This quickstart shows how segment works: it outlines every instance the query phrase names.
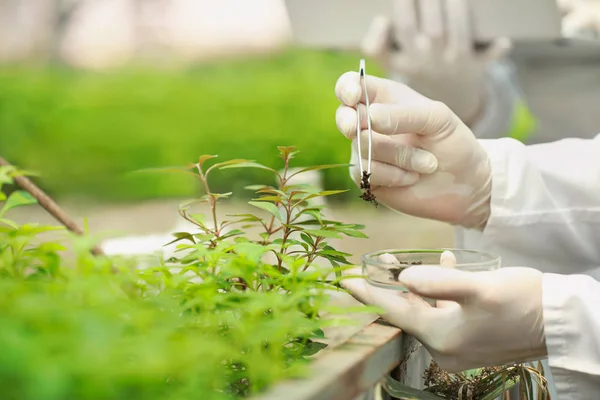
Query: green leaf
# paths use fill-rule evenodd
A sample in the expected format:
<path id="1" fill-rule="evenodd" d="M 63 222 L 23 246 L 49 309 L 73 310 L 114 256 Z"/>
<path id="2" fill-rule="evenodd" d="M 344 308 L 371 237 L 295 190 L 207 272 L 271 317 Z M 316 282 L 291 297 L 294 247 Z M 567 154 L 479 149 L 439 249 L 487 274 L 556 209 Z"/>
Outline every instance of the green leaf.
<path id="1" fill-rule="evenodd" d="M 516 385 L 519 381 L 518 377 L 514 379 L 509 379 L 501 373 L 497 376 L 493 377 L 492 382 L 488 383 L 489 388 L 487 393 L 482 397 L 482 400 L 492 400 L 497 399 L 504 393 L 509 390 Z M 471 379 L 480 373 L 478 370 L 477 373 L 471 376 L 467 374 L 467 376 Z M 526 397 L 529 399 L 533 400 L 533 395 L 531 394 L 532 397 Z"/>
<path id="2" fill-rule="evenodd" d="M 341 238 L 341 237 L 337 232 L 329 230 L 305 230 L 304 232 L 309 234 L 313 236 L 317 236 L 327 238 Z"/>
<path id="3" fill-rule="evenodd" d="M 269 238 L 270 236 L 270 234 L 266 232 L 262 232 L 258 234 L 260 235 L 259 236 L 263 239 L 265 240 Z"/>
<path id="4" fill-rule="evenodd" d="M 262 209 L 268 212 L 274 216 L 279 220 L 281 221 L 282 217 L 278 208 L 273 204 L 268 202 L 252 201 L 251 201 L 247 203 L 249 204 Z"/>
<path id="5" fill-rule="evenodd" d="M 0 218 L 0 223 L 6 224 L 7 225 L 14 229 L 16 229 L 18 228 L 18 224 L 10 220 L 2 218 Z"/>
<path id="6" fill-rule="evenodd" d="M 333 190 L 323 191 L 318 194 L 320 196 L 327 196 L 339 194 L 344 193 L 349 191 L 349 189 L 345 189 L 347 190 Z"/>
<path id="7" fill-rule="evenodd" d="M 292 176 L 293 176 L 306 172 L 311 171 L 328 169 L 344 167 L 349 167 L 352 165 L 348 164 L 331 164 L 329 165 L 318 165 L 304 168 L 296 172 L 288 177 L 289 180 Z"/>
<path id="8" fill-rule="evenodd" d="M 337 267 L 341 265 L 349 265 L 351 264 L 346 258 L 338 256 L 328 255 L 324 255 L 319 253 L 318 256 L 324 258 L 330 262 L 333 267 Z"/>
<path id="9" fill-rule="evenodd" d="M 285 160 L 288 160 L 292 158 L 294 154 L 298 154 L 295 152 L 296 148 L 296 146 L 279 146 L 277 147 L 280 153 L 280 157 Z"/>
<path id="10" fill-rule="evenodd" d="M 261 259 L 264 254 L 267 250 L 264 246 L 249 242 L 244 243 L 239 243 L 234 245 L 234 249 L 237 254 L 246 258 L 250 261 L 254 263 L 258 263 Z"/>
<path id="11" fill-rule="evenodd" d="M 0 211 L 0 215 L 4 214 L 8 211 L 15 208 L 28 205 L 35 204 L 37 203 L 36 199 L 29 193 L 25 191 L 15 191 L 9 196 L 4 205 Z"/>
<path id="12" fill-rule="evenodd" d="M 311 245 L 314 245 L 314 240 L 307 234 L 303 232 L 300 235 L 302 239 L 303 240 L 307 243 Z"/>
<path id="13" fill-rule="evenodd" d="M 245 232 L 241 230 L 237 229 L 230 231 L 219 237 L 222 239 L 224 239 L 245 234 Z"/>
<path id="14" fill-rule="evenodd" d="M 385 383 L 386 392 L 393 398 L 398 398 L 416 400 L 444 400 L 446 397 L 441 397 L 423 390 L 415 389 L 407 386 L 397 381 L 389 376 L 387 376 Z"/>
<path id="15" fill-rule="evenodd" d="M 338 257 L 347 257 L 352 255 L 352 254 L 341 252 L 336 250 L 328 249 L 327 250 L 323 250 L 319 252 L 319 254 L 328 255 Z"/>
<path id="16" fill-rule="evenodd" d="M 365 225 L 357 224 L 347 224 L 343 225 L 344 228 L 348 228 L 356 230 L 360 230 L 365 229 L 366 226 Z"/>
<path id="17" fill-rule="evenodd" d="M 339 232 L 340 232 L 350 237 L 359 238 L 368 238 L 368 236 L 362 232 L 356 230 L 339 228 L 336 227 L 335 229 Z"/>
<path id="18" fill-rule="evenodd" d="M 464 371 L 464 374 L 470 379 L 475 377 L 480 374 L 483 370 L 483 368 L 477 368 L 473 369 Z"/>
<path id="19" fill-rule="evenodd" d="M 298 215 L 308 214 L 319 221 L 323 224 L 326 223 L 322 218 L 322 216 L 321 211 L 322 207 L 309 207 L 311 208 L 307 208 L 301 209 L 298 213 Z"/>
<path id="20" fill-rule="evenodd" d="M 255 191 L 257 191 L 269 187 L 265 185 L 247 185 L 249 186 L 245 186 L 244 189 Z"/>
<path id="21" fill-rule="evenodd" d="M 64 251 L 68 249 L 63 245 L 57 242 L 46 242 L 39 245 L 38 249 L 45 252 L 55 252 Z"/>
<path id="22" fill-rule="evenodd" d="M 196 214 L 189 214 L 189 217 L 193 220 L 198 223 L 202 226 L 205 226 L 206 222 L 206 216 L 207 215 L 198 213 Z"/>
<path id="23" fill-rule="evenodd" d="M 304 346 L 303 350 L 302 355 L 306 357 L 311 356 L 317 353 L 327 347 L 327 344 L 318 342 L 310 341 Z"/>
<path id="24" fill-rule="evenodd" d="M 255 162 L 244 162 L 242 163 L 228 165 L 218 168 L 221 169 L 242 168 L 255 168 L 267 170 L 279 175 L 279 174 L 276 170 Z"/>
<path id="25" fill-rule="evenodd" d="M 206 174 L 207 174 L 214 169 L 221 169 L 225 167 L 240 164 L 252 162 L 252 161 L 244 159 L 234 159 L 223 162 L 214 164 L 206 170 Z"/>
<path id="26" fill-rule="evenodd" d="M 15 181 L 13 181 L 14 174 L 16 170 L 16 167 L 12 166 L 0 166 L 0 186 L 1 188 L 1 184 L 11 184 Z"/>
<path id="27" fill-rule="evenodd" d="M 31 224 L 25 224 L 18 227 L 18 235 L 27 236 L 31 236 L 36 235 L 47 232 L 65 230 L 64 226 L 58 226 L 42 225 L 33 223 Z"/>
<path id="28" fill-rule="evenodd" d="M 309 194 L 311 195 L 305 197 L 301 200 L 299 201 L 306 201 L 314 198 L 321 197 L 329 196 L 344 193 L 348 191 L 349 190 L 330 190 L 328 191 L 324 191 L 314 194 Z"/>
<path id="29" fill-rule="evenodd" d="M 172 234 L 176 239 L 164 245 L 165 246 L 169 245 L 182 240 L 188 240 L 192 242 L 194 244 L 196 244 L 196 242 L 193 235 L 189 233 L 185 232 L 177 232 Z"/>
<path id="30" fill-rule="evenodd" d="M 193 234 L 193 237 L 200 240 L 201 241 L 208 241 L 214 238 L 214 234 L 212 233 L 196 233 L 198 234 Z"/>
<path id="31" fill-rule="evenodd" d="M 225 216 L 232 217 L 238 217 L 242 218 L 234 222 L 259 222 L 263 219 L 258 217 L 253 214 L 228 214 Z"/>
<path id="32" fill-rule="evenodd" d="M 230 165 L 239 164 L 244 163 L 253 162 L 253 161 L 245 159 L 233 159 L 231 160 L 230 160 L 212 165 L 211 168 L 219 168 Z"/>
<path id="33" fill-rule="evenodd" d="M 198 165 L 202 168 L 203 164 L 207 161 L 218 157 L 218 155 L 203 155 L 199 157 L 199 160 L 197 164 Z"/>
<path id="34" fill-rule="evenodd" d="M 307 225 L 320 225 L 321 223 L 322 222 L 316 219 L 312 219 L 310 220 L 300 221 L 296 221 L 294 222 L 295 228 L 300 229 L 302 229 L 302 226 Z"/>
<path id="35" fill-rule="evenodd" d="M 229 192 L 227 193 L 211 193 L 211 196 L 216 199 L 225 198 L 226 198 L 230 197 L 233 193 L 234 192 Z"/>
<path id="36" fill-rule="evenodd" d="M 317 338 L 325 338 L 325 334 L 323 330 L 322 329 L 318 329 L 314 331 L 313 332 L 311 336 Z"/>
<path id="37" fill-rule="evenodd" d="M 288 197 L 287 193 L 281 190 L 276 189 L 271 187 L 265 187 L 257 191 L 259 193 L 272 193 L 277 194 L 283 197 L 283 198 L 287 198 Z"/>
<path id="38" fill-rule="evenodd" d="M 263 196 L 252 200 L 259 201 L 278 202 L 281 202 L 281 197 L 277 196 Z"/>

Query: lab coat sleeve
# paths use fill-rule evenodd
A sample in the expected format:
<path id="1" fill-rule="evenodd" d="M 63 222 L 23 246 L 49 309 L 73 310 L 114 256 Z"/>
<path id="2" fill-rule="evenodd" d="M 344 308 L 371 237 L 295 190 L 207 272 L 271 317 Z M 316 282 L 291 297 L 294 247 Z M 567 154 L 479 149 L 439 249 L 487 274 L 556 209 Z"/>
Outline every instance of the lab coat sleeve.
<path id="1" fill-rule="evenodd" d="M 548 361 L 552 374 L 558 399 L 563 400 L 596 399 L 600 397 L 600 312 L 598 308 L 600 301 L 600 283 L 591 277 L 583 275 L 572 275 L 544 274 L 543 281 L 543 307 L 544 325 L 548 355 Z"/>
<path id="2" fill-rule="evenodd" d="M 592 139 L 575 138 L 527 146 L 511 138 L 479 140 L 489 155 L 492 168 L 491 214 L 483 234 L 479 235 L 479 247 L 503 255 L 508 254 L 507 260 L 536 260 L 534 265 L 524 264 L 546 272 L 561 273 L 585 272 L 598 267 L 600 259 L 600 135 Z M 578 271 L 572 266 L 580 266 Z"/>
<path id="3" fill-rule="evenodd" d="M 505 266 L 514 266 L 513 261 L 525 262 L 521 265 L 537 268 L 545 272 L 543 280 L 543 312 L 548 351 L 548 361 L 559 399 L 600 399 L 600 284 L 594 277 L 582 275 L 599 266 L 600 257 L 600 136 L 593 139 L 566 139 L 555 142 L 528 146 L 509 138 L 480 141 L 489 154 L 492 167 L 492 183 L 491 214 L 483 233 L 479 233 L 481 243 L 476 247 L 501 255 Z"/>

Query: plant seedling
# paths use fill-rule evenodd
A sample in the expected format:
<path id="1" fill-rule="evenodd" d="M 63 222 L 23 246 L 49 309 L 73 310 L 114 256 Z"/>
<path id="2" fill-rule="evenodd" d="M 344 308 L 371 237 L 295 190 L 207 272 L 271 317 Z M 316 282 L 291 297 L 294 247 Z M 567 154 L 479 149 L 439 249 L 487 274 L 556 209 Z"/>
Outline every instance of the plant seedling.
<path id="1" fill-rule="evenodd" d="M 441 369 L 433 360 L 424 373 L 426 392 L 433 393 L 441 399 L 450 400 L 496 400 L 519 382 L 520 388 L 519 398 L 532 400 L 536 398 L 540 400 L 550 400 L 550 395 L 542 364 L 538 361 L 537 366 L 524 364 L 513 364 L 496 367 L 488 367 L 451 374 Z M 539 393 L 534 398 L 533 389 L 536 385 Z"/>
<path id="2" fill-rule="evenodd" d="M 370 104 L 368 90 L 366 82 L 366 73 L 365 60 L 361 58 L 359 65 L 359 74 L 362 85 L 365 98 L 365 103 L 367 115 L 368 139 L 368 150 L 367 169 L 363 168 L 361 145 L 361 130 L 362 126 L 361 119 L 361 113 L 357 111 L 357 138 L 360 140 L 357 140 L 358 152 L 360 156 L 358 159 L 359 169 L 362 173 L 360 187 L 363 192 L 360 197 L 364 200 L 378 207 L 378 203 L 375 199 L 375 195 L 371 191 L 371 186 L 370 182 L 371 170 L 372 144 L 372 131 L 370 113 Z"/>
<path id="3" fill-rule="evenodd" d="M 139 268 L 139 259 L 89 253 L 95 242 L 86 234 L 72 235 L 74 258 L 63 257 L 61 253 L 66 248 L 58 241 L 44 240 L 38 235 L 57 228 L 32 224 L 19 225 L 6 216 L 13 208 L 35 203 L 29 186 L 8 196 L 2 194 L 3 185 L 12 185 L 20 173 L 12 165 L 0 165 L 0 285 L 3 295 L 0 301 L 0 347 L 10 350 L 0 362 L 0 380 L 6 383 L 4 397 L 28 400 L 72 399 L 87 400 L 100 398 L 157 400 L 194 398 L 199 392 L 203 400 L 231 400 L 256 394 L 280 380 L 301 375 L 310 358 L 326 347 L 324 328 L 349 321 L 345 312 L 374 312 L 373 307 L 341 308 L 330 305 L 330 290 L 339 290 L 342 272 L 351 266 L 347 254 L 332 247 L 328 240 L 343 237 L 366 238 L 361 225 L 336 221 L 323 214 L 323 207 L 313 200 L 341 193 L 346 190 L 322 190 L 294 182 L 298 174 L 348 165 L 322 165 L 290 170 L 290 162 L 296 153 L 295 147 L 278 147 L 284 168 L 279 170 L 243 159 L 215 162 L 216 156 L 204 155 L 188 168 L 170 168 L 166 170 L 194 175 L 204 194 L 179 208 L 179 215 L 193 225 L 191 232 L 174 232 L 177 250 L 174 256 L 155 265 Z M 222 221 L 216 209 L 232 193 L 215 193 L 210 184 L 214 172 L 231 168 L 259 168 L 276 176 L 276 185 L 260 184 L 246 187 L 255 194 L 249 204 L 256 212 L 228 215 Z M 195 213 L 190 206 L 196 203 L 204 204 L 207 214 Z"/>

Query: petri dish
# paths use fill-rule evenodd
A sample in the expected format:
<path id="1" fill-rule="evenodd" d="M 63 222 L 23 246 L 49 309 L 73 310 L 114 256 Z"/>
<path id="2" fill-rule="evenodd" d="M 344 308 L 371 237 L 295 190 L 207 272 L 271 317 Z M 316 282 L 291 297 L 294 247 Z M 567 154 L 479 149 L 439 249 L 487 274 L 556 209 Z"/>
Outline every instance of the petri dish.
<path id="1" fill-rule="evenodd" d="M 363 274 L 369 284 L 377 287 L 407 292 L 408 290 L 398 281 L 398 277 L 403 270 L 412 266 L 440 266 L 440 257 L 444 251 L 450 251 L 455 255 L 457 263 L 455 267 L 460 270 L 475 272 L 489 271 L 500 268 L 501 258 L 495 254 L 464 249 L 409 249 L 403 250 L 391 249 L 367 253 L 362 256 L 362 266 Z"/>

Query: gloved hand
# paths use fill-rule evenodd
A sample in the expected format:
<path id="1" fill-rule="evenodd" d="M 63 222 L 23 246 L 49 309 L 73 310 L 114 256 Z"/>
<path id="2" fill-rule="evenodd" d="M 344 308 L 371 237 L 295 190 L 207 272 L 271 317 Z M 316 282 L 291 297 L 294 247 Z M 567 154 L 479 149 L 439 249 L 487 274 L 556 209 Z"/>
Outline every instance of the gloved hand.
<path id="1" fill-rule="evenodd" d="M 399 281 L 409 289 L 410 293 L 396 292 L 375 287 L 358 278 L 350 278 L 342 281 L 343 286 L 361 302 L 379 307 L 386 311 L 381 315 L 385 320 L 418 339 L 426 348 L 441 368 L 451 373 L 488 366 L 500 366 L 508 363 L 533 361 L 547 357 L 542 314 L 542 272 L 528 268 L 504 268 L 487 272 L 470 272 L 460 271 L 452 268 L 456 261 L 452 253 L 447 252 L 442 255 L 441 266 L 415 266 L 405 269 L 399 276 Z M 431 306 L 418 296 L 436 299 L 436 307 Z M 348 274 L 355 275 L 361 272 L 350 270 Z"/>
<path id="2" fill-rule="evenodd" d="M 393 79 L 403 81 L 419 92 L 433 99 L 444 102 L 466 123 L 470 125 L 475 122 L 484 105 L 485 87 L 485 72 L 488 64 L 503 57 L 511 48 L 510 40 L 501 37 L 483 51 L 475 51 L 473 39 L 469 30 L 470 24 L 468 6 L 465 0 L 420 0 L 418 10 L 413 0 L 396 0 L 394 4 L 393 22 L 388 16 L 379 16 L 374 19 L 362 44 L 362 52 L 376 60 L 389 71 Z M 394 44 L 400 45 L 400 49 L 394 48 Z"/>
<path id="3" fill-rule="evenodd" d="M 564 36 L 573 38 L 580 37 L 598 38 L 600 35 L 600 0 L 563 0 L 559 2 L 565 15 L 562 20 L 562 31 Z"/>
<path id="4" fill-rule="evenodd" d="M 402 83 L 367 75 L 366 80 L 371 105 L 370 110 L 373 133 L 373 147 L 371 177 L 372 192 L 381 203 L 395 210 L 415 216 L 443 221 L 476 229 L 483 229 L 490 214 L 491 178 L 491 168 L 487 154 L 468 127 L 444 104 L 426 98 Z M 338 130 L 353 141 L 351 176 L 359 185 L 361 176 L 358 166 L 358 158 L 356 142 L 357 106 L 362 114 L 363 129 L 367 127 L 365 99 L 357 72 L 348 72 L 341 76 L 336 85 L 336 94 L 342 105 L 337 109 L 336 118 Z M 360 133 L 363 163 L 365 168 L 367 164 L 367 131 Z"/>

